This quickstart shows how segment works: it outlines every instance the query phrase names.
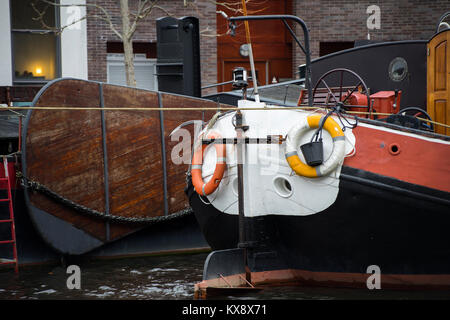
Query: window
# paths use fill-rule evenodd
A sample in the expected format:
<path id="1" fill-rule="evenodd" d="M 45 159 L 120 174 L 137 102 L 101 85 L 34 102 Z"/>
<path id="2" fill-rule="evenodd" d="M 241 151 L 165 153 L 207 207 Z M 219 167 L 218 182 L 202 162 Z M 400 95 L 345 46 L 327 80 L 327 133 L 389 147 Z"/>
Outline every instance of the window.
<path id="1" fill-rule="evenodd" d="M 319 56 L 322 56 L 330 54 L 336 52 L 348 49 L 354 47 L 354 42 L 352 41 L 343 41 L 341 42 L 320 42 L 319 47 Z"/>
<path id="2" fill-rule="evenodd" d="M 408 66 L 406 60 L 401 57 L 396 57 L 390 62 L 389 69 L 389 76 L 391 80 L 398 82 L 403 80 L 407 76 L 408 70 Z"/>
<path id="3" fill-rule="evenodd" d="M 34 19 L 38 14 L 32 6 L 33 3 L 39 12 L 45 12 L 42 20 L 48 28 L 52 29 L 58 26 L 58 7 L 38 1 L 20 0 L 11 0 L 11 18 L 13 69 L 13 82 L 45 82 L 56 78 L 60 76 L 59 57 L 59 38 L 53 30 L 46 29 L 41 22 Z"/>
<path id="4" fill-rule="evenodd" d="M 156 59 L 148 59 L 145 54 L 135 54 L 134 61 L 136 85 L 139 88 L 153 90 L 157 90 L 158 86 L 157 84 L 156 67 Z M 124 60 L 123 54 L 117 53 L 109 53 L 107 57 L 107 82 L 113 84 L 122 85 L 126 85 L 126 78 Z"/>

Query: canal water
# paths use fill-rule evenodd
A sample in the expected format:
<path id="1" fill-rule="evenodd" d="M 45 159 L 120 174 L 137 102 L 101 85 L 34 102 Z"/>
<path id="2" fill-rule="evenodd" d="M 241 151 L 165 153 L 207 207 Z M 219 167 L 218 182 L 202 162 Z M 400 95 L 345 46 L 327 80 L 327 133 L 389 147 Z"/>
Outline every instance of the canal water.
<path id="1" fill-rule="evenodd" d="M 156 256 L 110 260 L 90 261 L 83 261 L 78 263 L 80 274 L 80 288 L 69 289 L 67 284 L 69 278 L 73 273 L 68 271 L 67 267 L 53 265 L 26 267 L 20 269 L 19 275 L 15 275 L 12 270 L 0 270 L 0 300 L 189 300 L 193 299 L 194 284 L 202 280 L 203 265 L 208 253 L 191 254 Z M 446 300 L 450 299 L 450 291 L 404 291 L 349 289 L 297 287 L 269 287 L 258 293 L 247 294 L 240 296 L 226 296 L 219 298 L 226 300 L 360 300 L 378 299 L 387 300 Z"/>

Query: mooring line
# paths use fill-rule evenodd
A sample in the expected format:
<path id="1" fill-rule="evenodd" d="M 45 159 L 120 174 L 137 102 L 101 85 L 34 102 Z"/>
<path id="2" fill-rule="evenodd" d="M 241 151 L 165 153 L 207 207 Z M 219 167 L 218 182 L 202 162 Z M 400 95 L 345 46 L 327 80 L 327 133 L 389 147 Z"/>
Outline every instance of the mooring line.
<path id="1" fill-rule="evenodd" d="M 73 110 L 82 111 L 98 110 L 111 111 L 217 111 L 217 107 L 176 107 L 172 108 L 162 107 L 161 108 L 157 107 L 104 107 L 69 107 L 65 106 L 43 107 L 36 107 L 32 106 L 28 107 L 2 107 L 1 109 L 10 111 L 17 110 L 64 110 L 75 111 Z M 277 110 L 297 111 L 306 110 L 319 110 L 324 111 L 329 108 L 313 106 L 314 107 L 304 106 L 288 107 L 282 106 L 284 107 L 247 107 L 243 108 L 233 107 L 221 107 L 220 111 L 235 111 L 239 110 L 244 111 Z M 359 111 L 346 111 L 347 114 L 371 115 L 384 116 L 396 115 L 392 113 L 371 112 Z M 414 117 L 420 120 L 444 127 L 450 128 L 450 125 L 419 117 Z"/>

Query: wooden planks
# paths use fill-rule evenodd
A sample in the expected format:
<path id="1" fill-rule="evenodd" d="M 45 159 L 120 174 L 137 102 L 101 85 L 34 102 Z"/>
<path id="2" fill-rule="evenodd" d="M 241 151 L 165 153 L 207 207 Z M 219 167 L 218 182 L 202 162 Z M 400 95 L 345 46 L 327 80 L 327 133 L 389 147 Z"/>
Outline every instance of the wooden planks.
<path id="1" fill-rule="evenodd" d="M 180 141 L 177 140 L 173 141 L 168 135 L 179 125 L 188 120 L 208 120 L 214 115 L 215 111 L 198 111 L 178 111 L 174 112 L 168 111 L 163 111 L 164 123 L 164 136 L 166 148 L 167 169 L 168 191 L 168 200 L 169 212 L 178 211 L 188 206 L 188 201 L 184 193 L 184 189 L 186 185 L 185 175 L 189 167 L 189 164 L 177 164 L 172 161 L 172 150 Z M 175 108 L 180 107 L 193 108 L 197 107 L 214 108 L 218 106 L 216 102 L 203 100 L 199 105 L 199 99 L 162 93 L 162 103 L 165 108 Z M 194 126 L 190 125 L 182 128 L 189 131 L 191 138 L 191 147 L 194 139 Z"/>
<path id="2" fill-rule="evenodd" d="M 131 108 L 136 107 L 163 108 L 186 107 L 218 107 L 215 102 L 189 97 L 80 80 L 66 79 L 52 82 L 35 99 L 34 105 L 38 107 L 55 107 L 55 110 L 34 110 L 29 114 L 26 126 L 25 149 L 25 175 L 31 179 L 39 182 L 68 199 L 92 209 L 112 215 L 126 217 L 154 217 L 172 214 L 188 207 L 188 202 L 184 193 L 185 179 L 188 163 L 176 164 L 171 159 L 172 149 L 179 141 L 172 141 L 168 136 L 172 130 L 185 121 L 196 119 L 208 119 L 216 112 L 188 111 L 84 110 L 57 110 L 57 107 Z M 119 224 L 84 215 L 61 205 L 37 192 L 28 192 L 30 205 L 64 221 L 104 243 L 115 240 L 140 229 L 146 225 L 140 224 Z M 53 241 L 57 250 L 64 251 L 64 241 Z M 164 167 L 166 172 L 167 193 L 165 198 L 164 183 Z M 194 126 L 188 126 L 192 139 L 194 135 Z M 166 158 L 163 163 L 163 140 Z M 39 229 L 46 225 L 38 225 Z"/>
<path id="3" fill-rule="evenodd" d="M 281 20 L 266 20 L 262 21 L 249 21 L 252 47 L 258 80 L 258 85 L 266 85 L 271 84 L 274 77 L 278 83 L 280 80 L 292 78 L 292 38 L 288 31 Z M 244 26 L 243 22 L 237 24 L 235 36 L 230 36 L 228 21 L 219 15 L 217 18 L 217 34 L 220 35 L 217 39 L 217 82 L 221 83 L 232 79 L 232 70 L 237 66 L 246 68 L 250 75 L 249 57 L 240 55 L 240 48 L 242 44 L 247 43 Z M 270 1 L 247 1 L 248 15 L 292 14 L 292 0 L 272 0 Z M 217 4 L 217 10 L 223 11 L 230 17 L 241 15 L 232 9 L 242 9 L 242 4 L 241 0 L 226 1 L 226 5 Z M 228 91 L 232 89 L 230 84 L 217 87 L 219 91 Z"/>
<path id="4" fill-rule="evenodd" d="M 155 111 L 105 111 L 107 156 L 108 160 L 109 190 L 110 214 L 128 217 L 153 217 L 163 215 L 162 171 L 159 120 L 159 113 Z M 148 91 L 109 85 L 104 85 L 104 104 L 105 108 L 126 107 L 158 107 L 157 93 Z M 128 230 L 123 226 L 116 226 L 111 228 L 111 238 L 117 238 Z"/>
<path id="5" fill-rule="evenodd" d="M 450 29 L 437 34 L 434 38 L 431 39 L 427 46 L 427 111 L 433 120 L 439 122 L 446 124 L 450 124 Z M 450 135 L 450 128 L 436 125 L 435 128 L 435 132 L 446 135 Z"/>
<path id="6" fill-rule="evenodd" d="M 103 162 L 102 139 L 100 115 L 99 111 L 36 110 L 32 112 L 26 125 L 26 176 L 47 186 L 52 190 L 71 200 L 98 211 L 104 212 L 105 196 L 103 186 Z M 68 82 L 57 82 L 40 96 L 34 106 L 58 107 L 62 105 L 69 106 L 99 107 L 99 92 L 97 83 L 80 83 L 72 80 Z M 60 205 L 37 192 L 29 193 L 31 204 L 89 233 L 101 238 L 105 228 L 104 223 L 78 214 Z"/>

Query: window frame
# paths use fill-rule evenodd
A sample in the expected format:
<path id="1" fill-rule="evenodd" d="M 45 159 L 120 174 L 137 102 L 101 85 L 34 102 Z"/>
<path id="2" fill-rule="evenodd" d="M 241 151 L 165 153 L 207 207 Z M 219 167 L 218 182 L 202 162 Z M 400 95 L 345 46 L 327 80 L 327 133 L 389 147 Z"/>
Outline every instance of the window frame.
<path id="1" fill-rule="evenodd" d="M 51 80 L 16 79 L 15 70 L 15 58 L 14 37 L 14 33 L 24 33 L 31 34 L 35 33 L 40 34 L 55 34 L 56 42 L 55 44 L 56 48 L 55 57 L 56 79 L 61 77 L 62 72 L 61 61 L 61 34 L 51 30 L 41 29 L 13 29 L 12 4 L 13 0 L 9 0 L 10 29 L 11 52 L 12 74 L 12 81 L 13 85 L 34 84 L 45 84 L 55 79 L 51 79 Z M 59 6 L 60 0 L 55 0 L 56 5 L 54 6 L 55 16 L 55 28 L 60 28 L 60 8 Z"/>
<path id="2" fill-rule="evenodd" d="M 135 68 L 141 66 L 146 66 L 150 64 L 155 67 L 155 74 L 153 74 L 153 79 L 154 91 L 158 91 L 158 80 L 156 74 L 156 68 L 157 58 L 147 58 L 143 56 L 146 54 L 138 53 L 134 54 L 134 64 Z M 106 63 L 107 83 L 112 84 L 110 81 L 110 73 L 109 66 L 124 66 L 124 53 L 108 53 L 106 59 Z M 146 89 L 141 87 L 141 89 L 149 90 L 151 89 Z"/>

